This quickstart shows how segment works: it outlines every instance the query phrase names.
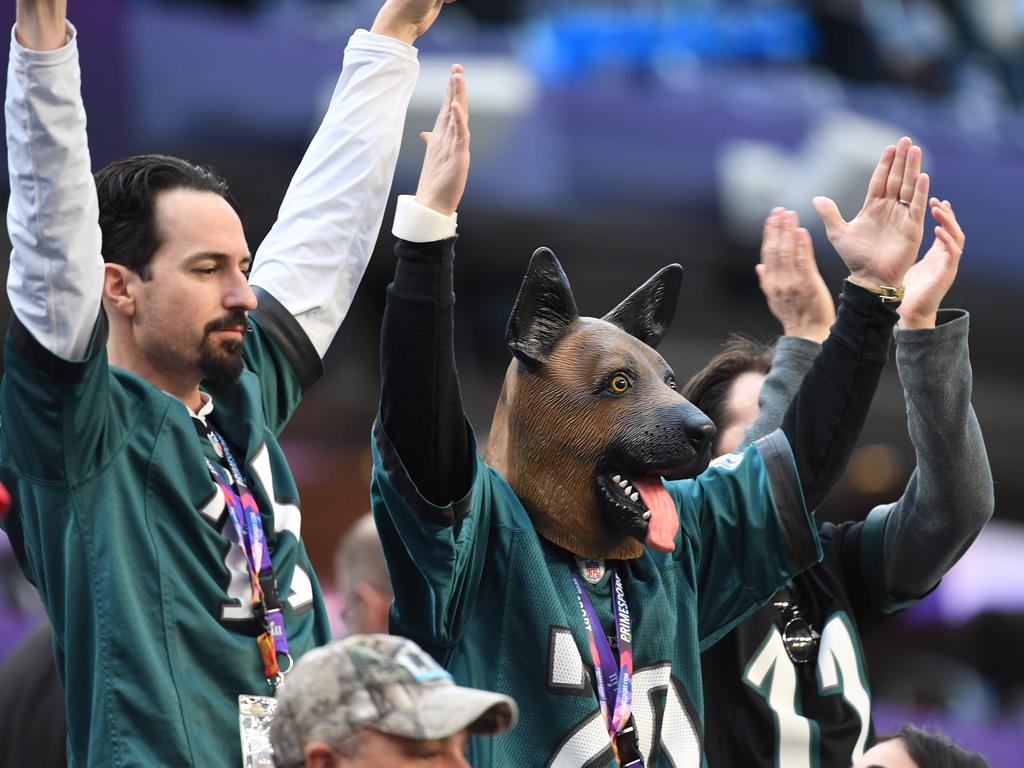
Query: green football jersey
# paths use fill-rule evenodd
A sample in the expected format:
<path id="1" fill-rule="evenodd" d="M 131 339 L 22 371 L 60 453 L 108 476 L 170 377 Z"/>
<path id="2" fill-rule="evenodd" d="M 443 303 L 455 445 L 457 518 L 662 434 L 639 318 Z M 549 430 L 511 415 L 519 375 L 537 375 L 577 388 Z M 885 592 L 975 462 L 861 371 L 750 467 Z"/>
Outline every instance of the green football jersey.
<path id="1" fill-rule="evenodd" d="M 66 692 L 70 765 L 81 766 L 241 766 L 237 696 L 241 694 L 271 695 L 255 638 L 260 631 L 253 618 L 246 563 L 220 493 L 212 481 L 205 459 L 219 460 L 210 442 L 201 436 L 184 404 L 135 375 L 107 364 L 105 318 L 100 317 L 87 360 L 72 364 L 48 353 L 15 318 L 6 342 L 4 379 L 0 388 L 0 477 L 13 495 L 12 510 L 4 522 L 27 577 L 38 587 L 53 624 L 56 663 Z M 298 492 L 276 438 L 299 401 L 302 390 L 320 371 L 320 359 L 293 319 L 266 293 L 245 337 L 245 370 L 237 383 L 208 387 L 215 406 L 209 418 L 241 464 L 262 515 L 283 610 L 291 655 L 296 658 L 331 638 L 320 590 L 301 541 Z"/>
<path id="2" fill-rule="evenodd" d="M 471 761 L 475 768 L 508 767 L 608 768 L 617 765 L 593 684 L 593 664 L 571 573 L 579 567 L 595 582 L 587 587 L 606 634 L 613 634 L 609 570 L 614 569 L 622 579 L 630 612 L 634 669 L 632 709 L 646 768 L 700 766 L 703 754 L 701 725 L 702 695 L 699 653 L 769 599 L 790 576 L 820 559 L 820 549 L 813 521 L 805 509 L 792 453 L 783 433 L 777 432 L 739 453 L 722 458 L 697 479 L 664 483 L 679 508 L 681 527 L 673 553 L 646 552 L 638 559 L 581 567 L 570 554 L 539 537 L 518 497 L 499 474 L 477 458 L 470 494 L 447 508 L 436 507 L 418 493 L 378 420 L 374 430 L 373 508 L 394 588 L 393 629 L 419 642 L 450 670 L 460 684 L 506 693 L 518 701 L 520 724 L 502 737 L 473 739 Z"/>

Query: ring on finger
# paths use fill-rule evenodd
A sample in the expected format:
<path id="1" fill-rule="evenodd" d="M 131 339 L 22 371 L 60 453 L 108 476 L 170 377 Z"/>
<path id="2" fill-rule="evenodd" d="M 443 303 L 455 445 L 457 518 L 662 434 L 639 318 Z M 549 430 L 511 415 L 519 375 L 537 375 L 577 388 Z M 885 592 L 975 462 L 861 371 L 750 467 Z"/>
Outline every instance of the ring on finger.
<path id="1" fill-rule="evenodd" d="M 911 207 L 911 201 L 906 200 L 902 199 L 899 199 L 898 202 L 899 204 L 908 208 Z"/>

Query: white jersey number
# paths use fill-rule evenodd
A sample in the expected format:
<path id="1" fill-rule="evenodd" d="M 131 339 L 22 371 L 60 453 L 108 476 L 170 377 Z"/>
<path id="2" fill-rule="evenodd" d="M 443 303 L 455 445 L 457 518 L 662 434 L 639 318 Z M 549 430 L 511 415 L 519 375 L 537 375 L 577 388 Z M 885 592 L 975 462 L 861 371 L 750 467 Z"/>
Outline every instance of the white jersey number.
<path id="1" fill-rule="evenodd" d="M 223 561 L 229 576 L 226 590 L 229 600 L 222 605 L 221 620 L 229 622 L 250 620 L 254 618 L 252 606 L 247 562 L 230 518 L 224 515 L 222 533 L 231 543 Z M 265 443 L 257 451 L 249 465 L 252 475 L 262 486 L 271 502 L 274 519 L 274 534 L 289 532 L 299 541 L 301 526 L 301 513 L 298 505 L 281 503 L 274 498 L 272 469 Z M 287 602 L 293 611 L 298 611 L 313 603 L 313 591 L 311 579 L 301 565 L 297 563 L 293 571 Z M 203 515 L 213 521 L 219 520 L 225 509 L 225 502 L 219 490 L 209 504 L 200 511 Z"/>
<path id="2" fill-rule="evenodd" d="M 654 748 L 654 735 L 659 713 L 655 705 L 658 700 L 664 701 L 659 743 L 660 751 L 667 763 L 678 768 L 700 768 L 702 757 L 699 730 L 680 694 L 678 683 L 671 677 L 671 664 L 666 663 L 635 671 L 633 682 L 633 715 L 645 763 L 649 764 Z M 600 709 L 564 739 L 556 752 L 546 763 L 547 768 L 578 768 L 606 754 L 611 757 L 611 743 Z M 568 683 L 576 684 L 582 674 L 583 681 L 592 679 L 592 670 L 586 668 L 590 675 L 584 674 L 584 663 L 569 630 L 553 628 L 554 635 L 549 645 L 549 688 L 566 688 Z"/>
<path id="3" fill-rule="evenodd" d="M 802 716 L 796 668 L 785 649 L 779 629 L 774 626 L 746 668 L 743 680 L 764 697 L 774 716 L 776 735 L 775 768 L 810 768 L 820 762 L 816 755 L 819 737 L 817 724 Z M 863 664 L 853 631 L 845 614 L 837 612 L 826 622 L 820 641 L 817 662 L 818 689 L 821 695 L 841 695 L 858 716 L 861 731 L 850 759 L 858 759 L 865 752 L 871 713 L 871 700 Z"/>

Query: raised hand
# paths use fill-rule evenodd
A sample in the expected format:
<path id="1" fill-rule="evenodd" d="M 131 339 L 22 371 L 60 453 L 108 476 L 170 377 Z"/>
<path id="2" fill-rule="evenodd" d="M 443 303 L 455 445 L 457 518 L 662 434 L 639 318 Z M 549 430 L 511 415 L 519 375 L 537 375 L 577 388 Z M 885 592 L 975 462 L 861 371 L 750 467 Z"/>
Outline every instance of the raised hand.
<path id="1" fill-rule="evenodd" d="M 836 318 L 834 301 L 816 265 L 810 233 L 805 228 L 799 228 L 798 216 L 795 212 L 776 207 L 765 221 L 761 252 L 761 261 L 755 268 L 759 282 L 773 316 L 782 324 L 784 335 L 797 336 L 821 343 L 826 339 Z"/>
<path id="2" fill-rule="evenodd" d="M 886 148 L 871 179 L 864 205 L 852 222 L 845 222 L 833 200 L 823 197 L 814 198 L 813 203 L 825 226 L 828 238 L 854 276 L 876 285 L 897 288 L 902 285 L 906 273 L 916 260 L 922 239 L 930 179 L 921 170 L 921 149 L 912 144 L 911 138 L 903 137 L 897 145 Z"/>
<path id="3" fill-rule="evenodd" d="M 935 228 L 936 239 L 924 257 L 910 268 L 904 278 L 906 295 L 898 310 L 900 317 L 899 325 L 903 328 L 935 328 L 938 307 L 954 281 L 960 259 L 963 253 L 966 237 L 956 218 L 954 210 L 948 200 L 944 201 L 932 198 L 930 202 L 932 216 L 938 224 Z"/>
<path id="4" fill-rule="evenodd" d="M 16 27 L 15 32 L 18 43 L 28 49 L 39 51 L 55 50 L 64 46 L 67 40 L 67 0 L 18 0 L 16 8 Z"/>
<path id="5" fill-rule="evenodd" d="M 466 186 L 470 162 L 470 140 L 467 91 L 462 65 L 453 65 L 444 100 L 432 132 L 423 132 L 420 137 L 428 144 L 416 195 L 417 202 L 445 215 L 450 215 L 456 211 Z"/>
<path id="6" fill-rule="evenodd" d="M 420 36 L 426 33 L 436 20 L 441 11 L 443 5 L 455 2 L 455 0 L 386 0 L 378 14 L 371 31 L 396 38 L 411 44 Z"/>

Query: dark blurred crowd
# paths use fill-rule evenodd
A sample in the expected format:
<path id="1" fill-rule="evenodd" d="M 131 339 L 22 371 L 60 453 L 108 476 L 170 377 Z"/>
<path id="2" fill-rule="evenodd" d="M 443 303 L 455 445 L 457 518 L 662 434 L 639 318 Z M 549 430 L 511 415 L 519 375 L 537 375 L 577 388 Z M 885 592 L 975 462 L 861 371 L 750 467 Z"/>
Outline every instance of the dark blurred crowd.
<path id="1" fill-rule="evenodd" d="M 516 24 L 530 17 L 595 10 L 681 12 L 719 8 L 724 12 L 791 6 L 807 13 L 818 36 L 814 60 L 842 77 L 858 81 L 900 83 L 934 94 L 984 96 L 1019 105 L 1024 101 L 1024 3 L 1019 0 L 988 0 L 979 3 L 968 0 L 636 0 L 626 3 L 611 3 L 598 0 L 564 0 L 544 3 L 519 0 L 458 0 L 461 9 L 483 24 Z M 359 2 L 355 0 L 184 0 L 201 4 L 252 11 L 278 4 L 326 5 Z M 183 0 L 156 0 L 179 5 Z"/>
<path id="2" fill-rule="evenodd" d="M 964 0 L 802 0 L 821 34 L 820 62 L 841 76 L 858 80 L 877 81 L 897 81 L 935 93 L 951 93 L 980 88 L 993 89 L 1019 105 L 1024 97 L 1024 4 L 1016 0 L 989 0 L 983 3 Z"/>

